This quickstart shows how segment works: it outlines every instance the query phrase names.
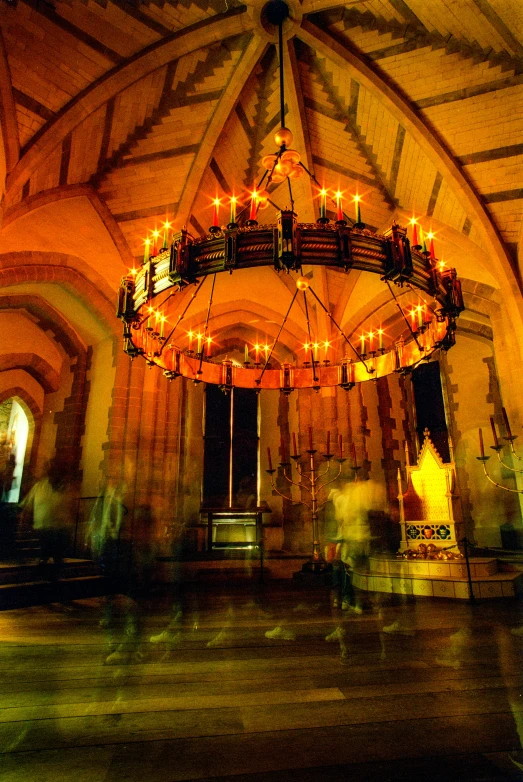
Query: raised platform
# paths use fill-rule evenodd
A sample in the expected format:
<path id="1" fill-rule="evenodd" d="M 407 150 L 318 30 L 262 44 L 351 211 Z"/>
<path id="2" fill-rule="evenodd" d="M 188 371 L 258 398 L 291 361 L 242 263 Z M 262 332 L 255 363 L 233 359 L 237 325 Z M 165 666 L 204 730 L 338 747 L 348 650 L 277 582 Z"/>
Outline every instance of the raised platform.
<path id="1" fill-rule="evenodd" d="M 354 586 L 365 591 L 392 593 L 406 595 L 466 599 L 470 597 L 467 572 L 465 561 L 417 560 L 408 560 L 388 555 L 378 555 L 369 557 L 369 564 L 366 570 L 355 571 L 353 581 Z M 470 559 L 471 578 L 474 597 L 480 599 L 514 597 L 523 590 L 523 574 L 519 572 L 499 572 L 497 558 L 478 557 Z"/>

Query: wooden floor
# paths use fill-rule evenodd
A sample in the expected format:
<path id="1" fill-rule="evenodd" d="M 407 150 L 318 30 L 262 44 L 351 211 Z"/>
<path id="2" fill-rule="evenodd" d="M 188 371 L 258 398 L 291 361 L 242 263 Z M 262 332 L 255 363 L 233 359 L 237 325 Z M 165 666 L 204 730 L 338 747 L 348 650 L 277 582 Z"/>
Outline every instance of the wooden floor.
<path id="1" fill-rule="evenodd" d="M 353 780 L 490 780 L 523 779 L 523 692 L 523 637 L 512 636 L 510 629 L 523 623 L 522 604 L 510 601 L 470 605 L 422 600 L 397 605 L 370 603 L 362 615 L 332 609 L 327 592 L 272 585 L 256 592 L 211 585 L 183 596 L 183 610 L 168 646 L 148 640 L 168 627 L 172 601 L 159 597 L 142 604 L 140 657 L 107 665 L 109 631 L 98 625 L 105 609 L 103 599 L 80 600 L 73 607 L 45 606 L 0 612 L 0 779 L 4 782 L 163 782 L 207 779 L 258 782 L 295 782 Z M 126 639 L 126 603 L 118 601 L 120 642 Z M 265 632 L 281 626 L 290 639 L 265 638 Z M 383 633 L 395 621 L 402 633 Z M 122 648 L 123 658 L 135 648 L 129 644 Z M 330 643 L 324 638 L 340 627 Z"/>

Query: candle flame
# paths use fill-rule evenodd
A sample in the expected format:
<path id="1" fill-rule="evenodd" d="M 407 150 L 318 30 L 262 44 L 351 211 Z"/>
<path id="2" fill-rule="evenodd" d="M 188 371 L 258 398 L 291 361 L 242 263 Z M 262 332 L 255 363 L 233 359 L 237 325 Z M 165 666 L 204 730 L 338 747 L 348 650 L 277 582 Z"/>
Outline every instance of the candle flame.
<path id="1" fill-rule="evenodd" d="M 342 192 L 338 190 L 337 192 L 336 190 L 335 197 L 338 199 L 342 197 Z"/>
<path id="2" fill-rule="evenodd" d="M 212 203 L 213 203 L 214 206 L 220 206 L 221 204 L 221 199 L 220 199 L 217 197 L 215 197 L 215 198 Z"/>
<path id="3" fill-rule="evenodd" d="M 360 201 L 361 201 L 361 196 L 357 194 L 353 196 L 353 201 L 357 203 Z"/>
<path id="4" fill-rule="evenodd" d="M 412 225 L 417 225 L 417 220 L 414 216 L 410 219 L 409 223 Z"/>
<path id="5" fill-rule="evenodd" d="M 152 234 L 154 238 L 158 238 L 160 236 L 160 232 L 156 229 L 152 232 Z"/>

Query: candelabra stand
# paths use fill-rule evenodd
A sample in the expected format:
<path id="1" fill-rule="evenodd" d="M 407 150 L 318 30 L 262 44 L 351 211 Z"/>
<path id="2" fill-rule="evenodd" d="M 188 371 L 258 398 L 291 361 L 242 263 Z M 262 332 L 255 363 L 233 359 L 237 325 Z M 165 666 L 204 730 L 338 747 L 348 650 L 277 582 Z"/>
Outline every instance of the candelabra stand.
<path id="1" fill-rule="evenodd" d="M 309 493 L 310 497 L 309 501 L 303 499 L 296 501 L 282 492 L 276 487 L 273 476 L 276 470 L 271 468 L 265 471 L 270 475 L 272 487 L 280 496 L 294 504 L 304 504 L 312 513 L 312 557 L 303 569 L 310 572 L 321 573 L 325 570 L 326 563 L 321 553 L 319 537 L 318 511 L 327 501 L 318 502 L 318 496 L 322 489 L 333 482 L 340 476 L 345 459 L 341 457 L 334 459 L 333 454 L 327 453 L 322 456 L 327 465 L 326 469 L 321 473 L 317 471 L 315 460 L 316 449 L 311 448 L 306 451 L 309 457 L 309 468 L 307 473 L 300 462 L 301 454 L 296 454 L 291 457 L 295 464 L 300 480 L 295 482 L 290 475 L 291 463 L 284 460 L 280 464 L 287 482 Z M 332 466 L 333 458 L 338 464 L 338 469 L 336 475 L 320 485 L 319 481 L 328 476 Z"/>
<path id="2" fill-rule="evenodd" d="M 479 432 L 480 456 L 476 457 L 482 464 L 484 473 L 489 482 L 495 486 L 505 491 L 512 493 L 523 494 L 523 489 L 513 488 L 507 487 L 494 480 L 488 473 L 486 465 L 491 456 L 485 455 L 482 431 L 480 428 Z M 496 453 L 498 460 L 503 467 L 513 473 L 519 474 L 523 474 L 523 469 L 513 468 L 503 460 L 502 452 L 505 446 L 500 441 L 497 434 L 493 418 L 491 418 L 491 426 L 495 444 L 489 447 Z M 513 436 L 505 409 L 503 407 L 502 411 L 507 435 L 501 438 L 508 443 L 512 454 L 518 461 L 522 461 L 522 457 L 517 454 L 515 450 L 514 443 L 518 436 Z"/>

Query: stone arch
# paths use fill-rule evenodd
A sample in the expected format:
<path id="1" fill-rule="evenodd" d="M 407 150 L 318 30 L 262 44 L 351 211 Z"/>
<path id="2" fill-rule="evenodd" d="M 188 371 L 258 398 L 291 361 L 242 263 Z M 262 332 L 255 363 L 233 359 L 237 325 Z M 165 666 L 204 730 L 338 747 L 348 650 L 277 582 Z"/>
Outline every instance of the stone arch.
<path id="1" fill-rule="evenodd" d="M 79 297 L 90 311 L 94 313 L 110 334 L 116 335 L 118 331 L 112 299 L 114 295 L 105 281 L 87 264 L 75 256 L 68 256 L 55 253 L 38 252 L 8 253 L 0 257 L 0 289 L 29 282 L 44 282 L 62 285 Z"/>
<path id="2" fill-rule="evenodd" d="M 36 470 L 38 446 L 42 413 L 37 402 L 27 390 L 19 386 L 14 386 L 0 391 L 0 404 L 10 399 L 15 399 L 24 410 L 28 419 L 29 427 L 29 431 L 24 460 L 24 473 L 22 478 L 21 497 L 29 487 L 29 483 L 32 477 L 34 477 Z"/>

